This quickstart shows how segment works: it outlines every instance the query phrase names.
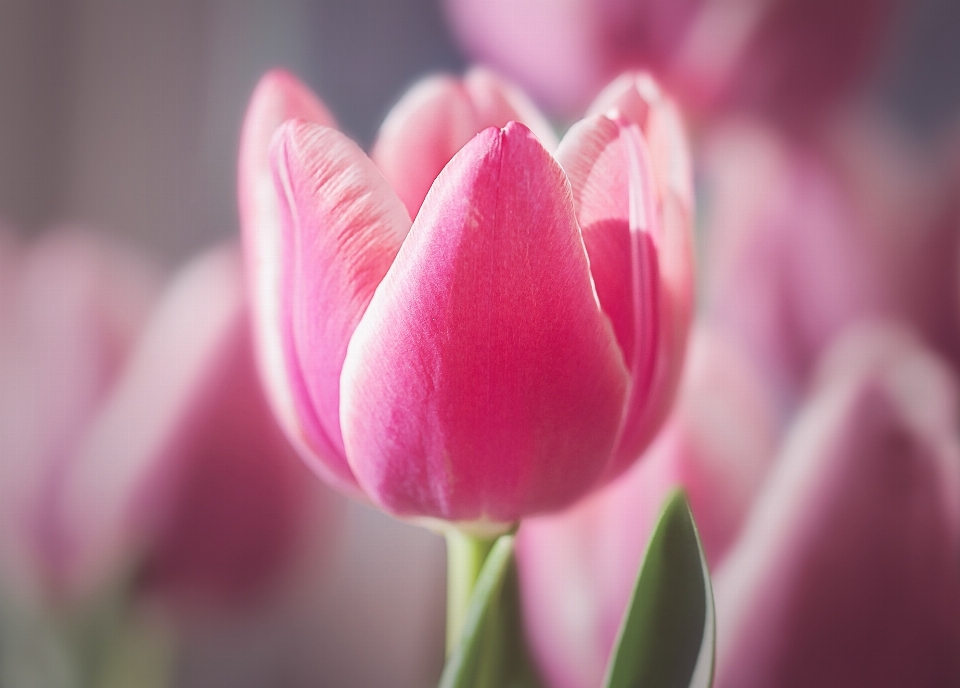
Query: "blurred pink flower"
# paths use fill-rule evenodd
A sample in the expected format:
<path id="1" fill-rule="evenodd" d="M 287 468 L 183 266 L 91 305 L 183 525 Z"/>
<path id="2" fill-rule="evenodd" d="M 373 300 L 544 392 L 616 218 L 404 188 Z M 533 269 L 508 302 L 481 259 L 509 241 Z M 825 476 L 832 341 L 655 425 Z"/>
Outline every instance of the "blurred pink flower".
<path id="1" fill-rule="evenodd" d="M 238 251 L 222 249 L 197 260 L 176 279 L 147 321 L 150 300 L 143 263 L 78 234 L 45 238 L 19 261 L 16 280 L 16 317 L 3 331 L 11 343 L 3 349 L 4 397 L 3 491 L 13 496 L 3 500 L 4 561 L 10 556 L 21 584 L 40 581 L 33 594 L 71 602 L 119 579 L 133 567 L 141 583 L 162 591 L 168 600 L 210 605 L 242 603 L 264 588 L 291 556 L 313 500 L 321 511 L 330 499 L 322 499 L 270 415 L 254 373 Z"/>
<path id="2" fill-rule="evenodd" d="M 882 250 L 877 236 L 859 214 L 836 174 L 813 152 L 791 146 L 763 128 L 746 124 L 730 124 L 715 131 L 703 154 L 703 186 L 707 195 L 705 308 L 708 319 L 741 344 L 759 362 L 764 375 L 775 382 L 782 407 L 789 408 L 803 392 L 819 356 L 850 323 L 886 310 L 889 303 L 881 265 Z"/>
<path id="3" fill-rule="evenodd" d="M 521 530 L 520 569 L 527 634 L 549 686 L 598 686 L 660 500 L 672 484 L 686 486 L 714 575 L 718 625 L 717 686 L 948 686 L 960 681 L 960 483 L 960 449 L 956 380 L 943 363 L 897 327 L 876 324 L 855 330 L 839 341 L 821 366 L 815 391 L 791 428 L 780 454 L 762 481 L 776 426 L 761 413 L 763 395 L 750 396 L 736 367 L 716 356 L 711 363 L 724 374 L 698 389 L 694 367 L 675 418 L 647 461 L 622 481 L 566 514 L 526 523 Z M 691 424 L 688 400 L 716 399 L 713 412 Z M 699 442 L 699 456 L 673 438 L 678 426 Z M 722 437 L 737 430 L 746 441 L 739 448 Z"/>
<path id="4" fill-rule="evenodd" d="M 792 122 L 817 112 L 853 87 L 874 59 L 894 4 L 893 0 L 569 0 L 446 0 L 448 16 L 469 55 L 511 76 L 552 109 L 568 114 L 580 112 L 608 80 L 626 68 L 649 68 L 686 106 L 705 111 L 743 107 Z"/>
<path id="5" fill-rule="evenodd" d="M 314 98 L 310 108 L 283 105 L 304 102 L 303 87 L 285 75 L 269 74 L 253 96 L 241 147 L 240 206 L 253 273 L 261 367 L 283 426 L 319 474 L 348 493 L 367 498 L 393 514 L 485 523 L 497 530 L 525 515 L 561 508 L 623 471 L 650 441 L 672 398 L 685 345 L 692 295 L 690 180 L 683 133 L 675 112 L 652 85 L 632 100 L 651 98 L 643 114 L 617 108 L 575 124 L 551 156 L 552 133 L 520 94 L 486 72 L 471 72 L 462 82 L 434 77 L 415 87 L 386 119 L 371 159 L 330 124 Z M 276 197 L 265 193 L 267 133 L 279 125 L 279 115 L 303 118 L 278 127 L 271 148 Z"/>
<path id="6" fill-rule="evenodd" d="M 755 356 L 779 390 L 781 406 L 788 411 L 807 388 L 816 361 L 839 334 L 857 321 L 878 315 L 903 319 L 916 328 L 929 345 L 960 367 L 960 203 L 956 191 L 960 176 L 945 157 L 922 152 L 874 115 L 858 112 L 834 121 L 817 146 L 800 147 L 786 142 L 767 129 L 746 122 L 730 123 L 713 131 L 705 146 L 702 162 L 706 214 L 705 311 L 708 318 Z"/>
<path id="7" fill-rule="evenodd" d="M 122 379 L 71 466 L 63 503 L 64 524 L 81 557 L 92 557 L 92 565 L 114 564 L 136 546 L 144 560 L 140 565 L 143 581 L 183 607 L 241 605 L 255 599 L 291 560 L 313 509 L 335 519 L 331 497 L 320 492 L 274 422 L 255 374 L 239 252 L 229 246 L 197 258 L 173 280 L 144 333 Z"/>
<path id="8" fill-rule="evenodd" d="M 56 508 L 63 494 L 65 477 L 76 450 L 99 415 L 120 377 L 154 300 L 159 275 L 143 257 L 78 228 L 52 231 L 32 244 L 21 246 L 12 234 L 0 235 L 0 467 L 0 572 L 10 585 L 29 594 L 41 594 L 40 588 L 70 586 L 66 571 L 68 555 L 56 519 Z"/>

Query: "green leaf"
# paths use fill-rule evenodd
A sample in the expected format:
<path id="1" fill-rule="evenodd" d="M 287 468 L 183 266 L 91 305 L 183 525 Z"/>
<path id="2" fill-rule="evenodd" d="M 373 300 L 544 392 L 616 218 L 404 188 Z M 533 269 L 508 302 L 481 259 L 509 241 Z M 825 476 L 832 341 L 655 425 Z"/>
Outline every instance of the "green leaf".
<path id="1" fill-rule="evenodd" d="M 539 684 L 527 656 L 520 626 L 518 585 L 514 557 L 514 535 L 508 534 L 497 539 L 485 560 L 477 578 L 463 623 L 461 635 L 449 656 L 440 681 L 440 688 L 537 688 Z"/>
<path id="2" fill-rule="evenodd" d="M 609 688 L 708 688 L 712 685 L 715 645 L 715 628 L 712 588 L 702 547 L 685 493 L 677 489 L 668 496 L 648 545 L 607 669 L 604 687 Z"/>

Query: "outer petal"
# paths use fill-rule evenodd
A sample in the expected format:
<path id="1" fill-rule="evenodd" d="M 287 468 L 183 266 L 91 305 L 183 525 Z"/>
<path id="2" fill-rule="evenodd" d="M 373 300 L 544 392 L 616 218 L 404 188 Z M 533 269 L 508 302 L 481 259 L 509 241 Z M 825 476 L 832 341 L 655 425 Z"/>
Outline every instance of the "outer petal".
<path id="1" fill-rule="evenodd" d="M 896 332 L 881 331 L 847 340 L 830 365 L 830 373 L 792 430 L 780 460 L 752 514 L 740 542 L 715 577 L 718 627 L 717 688 L 764 686 L 946 686 L 960 683 L 960 478 L 956 383 L 944 364 Z"/>
<path id="2" fill-rule="evenodd" d="M 519 121 L 530 127 L 551 151 L 556 147 L 556 137 L 547 121 L 519 90 L 484 69 L 473 69 L 461 81 L 450 77 L 436 76 L 426 78 L 413 87 L 389 113 L 382 125 L 371 156 L 404 203 L 411 217 L 415 217 L 430 187 L 445 165 L 475 135 L 487 127 L 501 127 L 512 121 Z"/>
<path id="3" fill-rule="evenodd" d="M 297 118 L 333 127 L 333 118 L 320 100 L 294 76 L 280 69 L 265 75 L 258 84 L 248 108 L 241 137 L 239 157 L 238 193 L 244 249 L 245 265 L 251 297 L 253 326 L 258 363 L 270 403 L 288 437 L 303 457 L 318 455 L 342 462 L 342 456 L 314 415 L 306 410 L 302 398 L 298 400 L 296 371 L 289 369 L 284 350 L 292 345 L 289 314 L 282 295 L 289 290 L 288 282 L 292 258 L 288 253 L 290 238 L 284 236 L 280 210 L 280 199 L 274 184 L 269 155 L 270 143 L 276 130 L 287 120 Z M 342 486 L 350 489 L 354 482 L 347 478 Z"/>
<path id="4" fill-rule="evenodd" d="M 710 565 L 720 562 L 737 535 L 774 452 L 777 427 L 762 380 L 742 354 L 714 334 L 702 329 L 695 338 L 678 407 L 641 464 L 633 467 L 621 479 L 562 514 L 525 520 L 518 534 L 518 556 L 525 629 L 537 663 L 551 688 L 592 688 L 600 684 L 623 612 L 627 605 L 642 555 L 664 497 L 675 485 L 682 485 L 688 492 Z"/>
<path id="5" fill-rule="evenodd" d="M 290 327 L 284 352 L 301 417 L 316 420 L 337 453 L 330 457 L 318 452 L 316 458 L 320 471 L 337 486 L 356 492 L 353 474 L 344 457 L 340 428 L 340 374 L 349 340 L 380 281 L 389 268 L 411 223 L 400 200 L 366 155 L 354 143 L 336 130 L 303 122 L 289 122 L 277 132 L 272 154 L 277 190 L 281 195 L 281 219 L 285 255 L 289 256 L 281 297 L 285 327 Z"/>
<path id="6" fill-rule="evenodd" d="M 614 463 L 607 468 L 606 480 L 617 476 L 645 449 L 669 410 L 681 372 L 692 309 L 693 288 L 690 217 L 668 185 L 657 179 L 640 125 L 626 120 L 616 122 L 600 114 L 572 126 L 556 154 L 569 176 L 600 303 L 612 322 L 632 377 L 631 392 Z"/>
<path id="7" fill-rule="evenodd" d="M 387 509 L 399 514 L 509 523 L 527 514 L 564 507 L 590 489 L 609 460 L 626 394 L 626 373 L 610 327 L 597 305 L 565 175 L 527 128 L 514 123 L 501 130 L 486 130 L 459 153 L 439 177 L 401 251 L 351 340 L 341 382 L 343 401 L 341 413 L 347 455 L 363 488 Z"/>

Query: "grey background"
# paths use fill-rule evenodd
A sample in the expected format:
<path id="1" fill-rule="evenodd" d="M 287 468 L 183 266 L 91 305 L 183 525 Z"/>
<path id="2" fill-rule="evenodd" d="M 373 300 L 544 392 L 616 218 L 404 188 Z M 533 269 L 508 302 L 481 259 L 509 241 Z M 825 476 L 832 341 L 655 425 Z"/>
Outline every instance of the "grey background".
<path id="1" fill-rule="evenodd" d="M 0 0 L 0 220 L 32 233 L 66 220 L 82 221 L 125 236 L 159 253 L 169 264 L 236 232 L 235 159 L 238 133 L 245 103 L 259 75 L 271 66 L 288 66 L 321 93 L 347 131 L 367 145 L 386 110 L 412 81 L 427 71 L 462 69 L 465 62 L 447 32 L 438 0 L 165 0 Z M 902 12 L 891 35 L 875 92 L 915 132 L 928 137 L 952 119 L 960 104 L 960 3 L 955 0 L 902 0 Z"/>

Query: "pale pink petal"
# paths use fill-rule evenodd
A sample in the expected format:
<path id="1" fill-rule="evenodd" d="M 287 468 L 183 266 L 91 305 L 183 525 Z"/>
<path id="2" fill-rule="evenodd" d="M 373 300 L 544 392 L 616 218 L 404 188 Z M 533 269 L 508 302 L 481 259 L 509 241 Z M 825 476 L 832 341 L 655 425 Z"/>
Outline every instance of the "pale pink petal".
<path id="1" fill-rule="evenodd" d="M 615 460 L 607 469 L 606 479 L 614 478 L 635 460 L 654 435 L 669 410 L 680 375 L 692 309 L 692 244 L 691 219 L 669 188 L 663 195 L 640 125 L 626 120 L 614 121 L 600 114 L 575 124 L 562 140 L 557 156 L 570 178 L 577 213 L 590 259 L 591 271 L 602 307 L 611 320 L 632 377 L 630 397 Z"/>
<path id="2" fill-rule="evenodd" d="M 78 445 L 102 407 L 123 368 L 156 293 L 157 271 L 140 256 L 80 228 L 62 228 L 49 233 L 31 246 L 24 246 L 10 286 L 8 310 L 0 337 L 0 529 L 2 572 L 30 586 L 51 590 L 68 581 L 65 543 L 56 525 L 56 511 L 63 488 L 63 482 Z"/>
<path id="3" fill-rule="evenodd" d="M 764 686 L 946 686 L 960 683 L 960 478 L 956 381 L 943 363 L 897 331 L 882 328 L 844 340 L 829 365 L 831 370 L 794 426 L 762 496 L 756 504 L 741 539 L 715 577 L 718 629 L 717 688 Z"/>
<path id="4" fill-rule="evenodd" d="M 397 196 L 369 158 L 352 141 L 334 129 L 303 122 L 289 122 L 275 136 L 272 156 L 277 189 L 281 196 L 281 223 L 283 227 L 284 252 L 289 258 L 284 277 L 281 314 L 288 319 L 289 337 L 284 349 L 300 417 L 315 418 L 337 453 L 331 456 L 318 451 L 312 463 L 337 485 L 354 489 L 354 476 L 344 457 L 340 426 L 340 375 L 348 343 L 375 290 L 389 268 L 410 226 L 410 218 Z"/>
<path id="5" fill-rule="evenodd" d="M 411 217 L 415 217 L 430 187 L 445 165 L 476 134 L 489 127 L 501 127 L 512 121 L 518 121 L 529 126 L 549 150 L 556 148 L 556 137 L 549 123 L 518 89 L 486 70 L 474 68 L 461 80 L 444 76 L 427 77 L 410 89 L 390 112 L 381 127 L 371 156 L 404 203 Z"/>
<path id="6" fill-rule="evenodd" d="M 463 78 L 464 87 L 469 95 L 478 115 L 479 126 L 477 133 L 488 127 L 502 127 L 512 120 L 526 125 L 549 151 L 555 151 L 559 142 L 551 124 L 521 90 L 489 70 L 479 67 L 473 67 Z"/>
<path id="7" fill-rule="evenodd" d="M 456 152 L 481 130 L 476 111 L 465 89 L 455 78 L 443 76 L 427 77 L 411 88 L 391 110 L 382 124 L 371 154 L 372 158 L 405 205 L 410 216 L 415 217 L 428 191 L 439 173 Z"/>
<path id="8" fill-rule="evenodd" d="M 284 252 L 290 245 L 289 238 L 284 239 L 280 215 L 280 200 L 274 184 L 269 157 L 270 143 L 276 131 L 285 121 L 296 118 L 330 126 L 334 124 L 333 118 L 320 100 L 294 76 L 281 70 L 273 70 L 261 79 L 251 99 L 245 119 L 240 141 L 238 191 L 246 273 L 252 308 L 253 326 L 258 363 L 271 405 L 288 437 L 304 456 L 320 455 L 336 457 L 340 454 L 317 420 L 297 398 L 297 382 L 283 351 L 291 345 L 292 335 L 283 295 L 290 287 L 283 282 L 289 278 L 292 258 Z"/>
<path id="9" fill-rule="evenodd" d="M 610 326 L 598 308 L 566 178 L 559 166 L 525 126 L 514 123 L 501 130 L 489 129 L 469 143 L 445 169 L 428 196 L 414 226 L 351 341 L 341 381 L 341 416 L 349 461 L 365 490 L 376 502 L 395 513 L 434 516 L 457 521 L 511 522 L 527 514 L 563 507 L 590 490 L 609 459 L 622 411 L 628 378 Z"/>
<path id="10" fill-rule="evenodd" d="M 561 514 L 525 520 L 518 534 L 518 559 L 526 633 L 538 665 L 552 688 L 591 688 L 600 685 L 615 636 L 633 588 L 641 558 L 664 498 L 674 486 L 686 488 L 711 566 L 721 561 L 739 532 L 750 503 L 761 485 L 775 447 L 777 428 L 764 384 L 747 359 L 717 334 L 701 329 L 694 340 L 677 409 L 642 462 L 608 487 Z"/>
<path id="11" fill-rule="evenodd" d="M 693 190 L 692 163 L 681 114 L 675 103 L 664 95 L 658 84 L 649 73 L 630 71 L 621 75 L 607 86 L 595 99 L 588 111 L 588 115 L 605 114 L 612 118 L 623 117 L 640 125 L 647 140 L 656 177 L 661 187 L 661 194 L 666 194 L 668 189 L 672 190 L 683 203 L 687 214 L 693 215 Z"/>

